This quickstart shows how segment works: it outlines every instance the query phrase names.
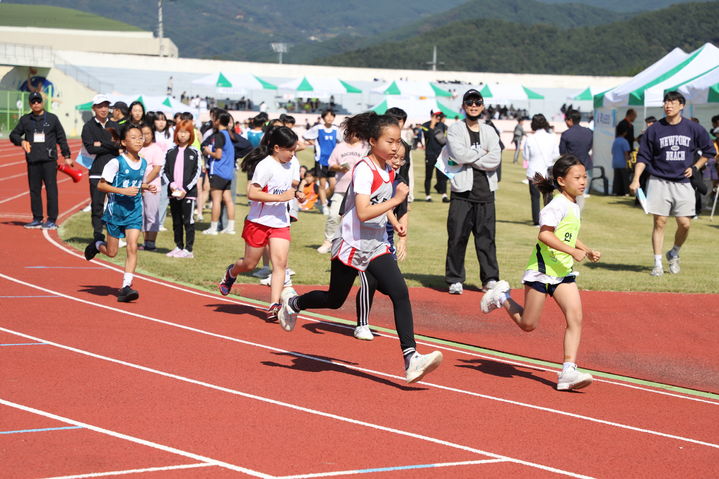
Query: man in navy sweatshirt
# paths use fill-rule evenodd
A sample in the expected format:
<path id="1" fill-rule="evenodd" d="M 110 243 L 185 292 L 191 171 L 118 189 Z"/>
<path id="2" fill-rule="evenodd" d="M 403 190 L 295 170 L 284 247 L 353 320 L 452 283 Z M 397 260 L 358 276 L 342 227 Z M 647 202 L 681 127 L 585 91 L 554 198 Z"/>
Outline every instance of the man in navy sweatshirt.
<path id="1" fill-rule="evenodd" d="M 679 250 L 687 239 L 691 220 L 695 215 L 695 195 L 689 179 L 709 160 L 717 154 L 706 130 L 696 123 L 682 117 L 685 101 L 684 96 L 676 91 L 666 92 L 663 101 L 663 109 L 666 116 L 648 128 L 641 139 L 633 180 L 629 187 L 633 195 L 639 188 L 639 178 L 645 170 L 650 174 L 647 184 L 647 211 L 654 215 L 652 242 L 654 253 L 654 265 L 651 276 L 661 276 L 664 272 L 662 262 L 662 253 L 664 237 L 664 230 L 668 216 L 676 217 L 677 226 L 673 248 L 666 253 L 670 272 L 676 274 L 680 272 L 679 259 Z M 702 152 L 695 163 L 696 152 Z"/>

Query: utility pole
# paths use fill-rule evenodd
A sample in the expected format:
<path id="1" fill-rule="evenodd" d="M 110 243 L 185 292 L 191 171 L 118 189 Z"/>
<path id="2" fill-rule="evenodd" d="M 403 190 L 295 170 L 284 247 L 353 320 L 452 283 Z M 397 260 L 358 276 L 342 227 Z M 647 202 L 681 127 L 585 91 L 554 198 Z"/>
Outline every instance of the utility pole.
<path id="1" fill-rule="evenodd" d="M 159 56 L 162 57 L 164 56 L 164 43 L 163 12 L 163 0 L 158 0 L 158 28 L 159 50 Z"/>
<path id="2" fill-rule="evenodd" d="M 431 65 L 432 72 L 437 70 L 437 65 L 444 65 L 444 62 L 437 62 L 437 47 L 438 46 L 434 45 L 433 50 L 433 57 L 431 62 L 426 62 L 426 64 Z"/>

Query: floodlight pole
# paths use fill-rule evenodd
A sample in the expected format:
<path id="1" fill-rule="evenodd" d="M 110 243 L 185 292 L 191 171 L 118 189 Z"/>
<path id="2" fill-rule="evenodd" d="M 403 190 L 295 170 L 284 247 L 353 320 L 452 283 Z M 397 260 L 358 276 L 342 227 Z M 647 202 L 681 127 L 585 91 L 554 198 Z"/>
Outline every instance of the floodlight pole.
<path id="1" fill-rule="evenodd" d="M 288 49 L 288 44 L 283 42 L 277 43 L 272 42 L 271 46 L 274 52 L 278 53 L 278 63 L 280 64 L 284 63 L 282 61 L 283 57 L 283 53 L 287 53 Z"/>
<path id="2" fill-rule="evenodd" d="M 437 62 L 437 47 L 435 44 L 433 47 L 433 57 L 431 62 L 425 62 L 432 67 L 432 71 L 436 71 L 437 69 L 437 65 L 442 65 L 445 63 L 443 62 Z"/>
<path id="3" fill-rule="evenodd" d="M 164 35 L 163 20 L 163 0 L 158 0 L 158 27 L 159 49 L 159 55 L 160 57 L 164 56 L 164 44 L 163 39 Z"/>

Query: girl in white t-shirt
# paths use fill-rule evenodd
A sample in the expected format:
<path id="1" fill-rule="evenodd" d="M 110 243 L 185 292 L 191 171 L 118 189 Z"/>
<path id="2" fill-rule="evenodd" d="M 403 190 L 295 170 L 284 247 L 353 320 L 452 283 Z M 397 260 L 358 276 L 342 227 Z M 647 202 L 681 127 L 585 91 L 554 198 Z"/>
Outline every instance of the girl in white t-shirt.
<path id="1" fill-rule="evenodd" d="M 250 211 L 245 221 L 242 236 L 246 243 L 244 256 L 228 267 L 219 286 L 221 294 L 228 295 L 239 273 L 251 271 L 259 261 L 265 246 L 269 245 L 272 267 L 271 294 L 271 305 L 267 312 L 267 320 L 276 320 L 277 312 L 280 308 L 280 296 L 284 285 L 290 242 L 290 220 L 288 204 L 294 198 L 302 199 L 302 194 L 293 187 L 297 169 L 291 163 L 297 145 L 298 137 L 291 129 L 280 125 L 265 134 L 259 147 L 255 148 L 246 156 L 241 165 L 243 170 L 255 170 L 247 188 L 247 195 L 250 202 Z"/>
<path id="2" fill-rule="evenodd" d="M 343 125 L 347 134 L 368 142 L 370 146 L 369 154 L 356 163 L 352 171 L 352 179 L 345 198 L 340 233 L 333 241 L 329 291 L 313 291 L 300 296 L 289 287 L 282 292 L 282 306 L 278 315 L 279 323 L 287 331 L 294 329 L 297 315 L 301 310 L 326 308 L 337 309 L 344 303 L 359 272 L 368 271 L 378 280 L 378 290 L 385 292 L 393 302 L 395 322 L 403 355 L 406 379 L 410 384 L 417 381 L 441 364 L 442 354 L 438 350 L 424 356 L 417 353 L 414 337 L 412 312 L 406 283 L 389 249 L 386 227 L 389 212 L 405 200 L 409 190 L 407 184 L 399 184 L 393 196 L 394 173 L 389 162 L 396 154 L 401 143 L 400 130 L 397 120 L 389 116 L 368 112 L 348 118 Z"/>

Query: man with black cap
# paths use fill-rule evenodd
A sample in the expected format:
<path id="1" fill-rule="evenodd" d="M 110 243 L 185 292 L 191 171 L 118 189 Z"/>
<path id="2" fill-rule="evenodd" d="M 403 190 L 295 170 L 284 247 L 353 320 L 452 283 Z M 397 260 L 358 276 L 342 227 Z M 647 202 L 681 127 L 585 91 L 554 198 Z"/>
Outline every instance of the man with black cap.
<path id="1" fill-rule="evenodd" d="M 108 119 L 110 102 L 107 96 L 98 93 L 93 99 L 92 109 L 95 116 L 85 123 L 81 135 L 83 146 L 89 155 L 93 155 L 94 159 L 90 168 L 89 174 L 91 205 L 91 218 L 95 240 L 104 240 L 102 217 L 106 194 L 98 190 L 97 186 L 101 178 L 103 169 L 109 160 L 119 155 L 119 143 L 115 142 L 111 133 L 107 128 L 113 128 L 119 135 L 120 129 L 118 124 Z"/>
<path id="2" fill-rule="evenodd" d="M 57 228 L 56 222 L 58 214 L 57 161 L 57 148 L 59 144 L 66 165 L 73 166 L 71 155 L 64 130 L 57 116 L 44 110 L 42 93 L 34 92 L 29 95 L 29 101 L 32 112 L 21 117 L 17 125 L 10 134 L 10 139 L 12 143 L 23 148 L 26 157 L 32 214 L 33 218 L 32 222 L 25 224 L 24 228 L 35 229 L 40 228 L 53 230 Z M 44 182 L 47 199 L 47 220 L 43 222 L 42 186 Z"/>
<path id="3" fill-rule="evenodd" d="M 499 279 L 499 269 L 496 255 L 495 232 L 495 192 L 498 187 L 497 171 L 501 162 L 501 150 L 497 133 L 493 127 L 480 121 L 480 117 L 484 109 L 483 97 L 478 90 L 470 89 L 463 95 L 463 108 L 466 118 L 456 122 L 447 129 L 447 147 L 444 153 L 458 168 L 451 180 L 451 198 L 447 221 L 448 236 L 445 279 L 448 285 L 450 294 L 462 294 L 465 277 L 464 259 L 470 233 L 474 235 L 475 248 L 480 267 L 480 280 L 485 291 L 495 286 Z"/>
<path id="4" fill-rule="evenodd" d="M 435 168 L 436 163 L 440 153 L 446 142 L 446 137 L 447 127 L 445 123 L 445 115 L 440 111 L 434 111 L 429 122 L 422 124 L 422 131 L 424 136 L 425 150 L 425 187 L 426 201 L 431 202 L 430 189 L 433 172 L 436 170 L 436 179 L 435 190 L 442 195 L 442 202 L 449 202 L 446 193 L 446 183 L 448 178 L 440 171 Z"/>

